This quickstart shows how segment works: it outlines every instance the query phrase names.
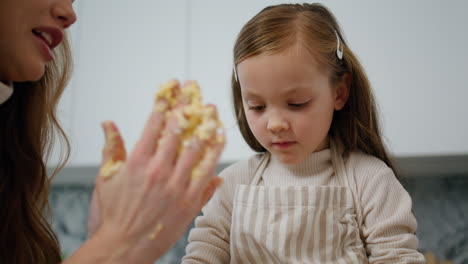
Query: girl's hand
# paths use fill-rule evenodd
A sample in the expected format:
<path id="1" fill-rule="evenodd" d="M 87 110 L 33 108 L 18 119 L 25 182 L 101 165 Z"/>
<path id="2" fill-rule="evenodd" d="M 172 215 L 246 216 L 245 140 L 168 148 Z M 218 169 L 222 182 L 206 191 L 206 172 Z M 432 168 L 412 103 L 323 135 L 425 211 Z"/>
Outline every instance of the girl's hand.
<path id="1" fill-rule="evenodd" d="M 110 169 L 111 175 L 102 168 L 97 179 L 90 210 L 89 225 L 89 233 L 103 237 L 105 241 L 114 241 L 118 248 L 120 242 L 122 252 L 128 252 L 133 263 L 151 263 L 171 247 L 185 231 L 187 227 L 205 204 L 211 197 L 217 187 L 223 181 L 213 175 L 222 150 L 224 146 L 224 140 L 220 141 L 210 140 L 204 141 L 194 138 L 184 152 L 177 156 L 181 129 L 175 117 L 171 116 L 165 125 L 164 118 L 165 112 L 154 111 L 147 122 L 143 134 L 130 156 L 126 158 L 123 141 L 117 128 L 113 122 L 106 122 L 102 124 L 106 135 L 106 145 L 103 151 L 103 168 Z M 200 171 L 200 177 L 190 179 L 191 172 L 195 164 Z M 207 145 L 207 151 L 197 166 L 201 151 Z M 108 165 L 112 163 L 114 167 Z M 111 176 L 106 178 L 102 176 Z"/>

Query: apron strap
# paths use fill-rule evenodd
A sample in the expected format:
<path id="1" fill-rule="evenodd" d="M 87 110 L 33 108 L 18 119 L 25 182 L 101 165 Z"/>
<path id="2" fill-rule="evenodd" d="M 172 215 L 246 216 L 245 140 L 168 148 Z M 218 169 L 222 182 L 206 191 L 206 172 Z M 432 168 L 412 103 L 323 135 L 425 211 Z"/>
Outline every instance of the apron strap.
<path id="1" fill-rule="evenodd" d="M 334 138 L 330 136 L 330 140 L 331 158 L 333 167 L 338 180 L 339 184 L 349 188 L 352 198 L 354 206 L 356 213 L 358 224 L 360 231 L 362 226 L 362 208 L 360 203 L 358 200 L 358 195 L 356 192 L 357 188 L 356 181 L 354 177 L 350 177 L 346 172 L 342 155 L 339 146 Z M 260 183 L 263 174 L 270 160 L 270 153 L 266 152 L 263 156 L 254 172 L 254 176 L 251 181 L 249 185 L 257 185 Z"/>
<path id="2" fill-rule="evenodd" d="M 354 207 L 356 211 L 357 221 L 360 230 L 362 230 L 362 208 L 358 198 L 356 181 L 353 173 L 352 177 L 347 174 L 346 171 L 343 159 L 343 156 L 341 152 L 337 141 L 332 137 L 330 137 L 331 158 L 334 169 L 339 183 L 349 188 L 350 192 L 352 196 Z"/>
<path id="3" fill-rule="evenodd" d="M 262 176 L 270 160 L 270 153 L 266 151 L 254 172 L 254 176 L 251 182 L 250 181 L 250 185 L 258 185 L 260 182 L 262 178 Z"/>
<path id="4" fill-rule="evenodd" d="M 330 138 L 331 159 L 335 174 L 340 185 L 347 186 L 345 187 L 350 187 L 350 182 L 349 182 L 343 160 L 342 155 L 337 144 L 334 139 L 331 137 Z"/>

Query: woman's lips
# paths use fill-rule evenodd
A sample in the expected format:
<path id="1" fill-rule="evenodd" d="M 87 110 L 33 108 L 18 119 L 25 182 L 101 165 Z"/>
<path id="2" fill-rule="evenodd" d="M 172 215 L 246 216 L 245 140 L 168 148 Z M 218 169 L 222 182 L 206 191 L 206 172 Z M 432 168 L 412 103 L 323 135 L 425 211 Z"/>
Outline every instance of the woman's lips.
<path id="1" fill-rule="evenodd" d="M 63 33 L 60 29 L 52 27 L 37 27 L 32 30 L 34 34 L 43 39 L 52 50 L 62 42 L 63 38 Z"/>
<path id="2" fill-rule="evenodd" d="M 49 27 L 40 27 L 32 29 L 32 32 L 35 37 L 39 42 L 38 42 L 41 50 L 43 54 L 44 54 L 48 61 L 53 60 L 54 58 L 52 50 L 62 42 L 63 38 L 63 34 L 61 30 L 57 28 Z"/>
<path id="3" fill-rule="evenodd" d="M 51 49 L 46 41 L 47 40 L 45 40 L 39 36 L 35 35 L 35 37 L 42 53 L 46 58 L 49 62 L 50 61 L 54 59 L 53 53 Z"/>

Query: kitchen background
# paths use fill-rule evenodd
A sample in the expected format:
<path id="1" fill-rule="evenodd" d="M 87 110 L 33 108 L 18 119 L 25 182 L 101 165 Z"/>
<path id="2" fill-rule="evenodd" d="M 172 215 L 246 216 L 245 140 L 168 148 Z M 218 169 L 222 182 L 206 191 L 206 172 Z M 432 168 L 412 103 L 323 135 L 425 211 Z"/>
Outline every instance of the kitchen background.
<path id="1" fill-rule="evenodd" d="M 152 98 L 158 85 L 171 78 L 196 79 L 201 85 L 205 101 L 220 105 L 220 116 L 227 128 L 227 144 L 221 160 L 220 168 L 252 154 L 238 132 L 230 106 L 229 86 L 232 67 L 232 49 L 235 38 L 243 24 L 265 6 L 289 1 L 255 1 L 177 0 L 167 1 L 81 0 L 74 3 L 79 20 L 71 31 L 75 65 L 74 76 L 59 107 L 59 115 L 72 143 L 72 154 L 66 168 L 54 179 L 50 197 L 54 216 L 53 221 L 65 254 L 71 254 L 86 238 L 86 220 L 93 180 L 97 171 L 104 139 L 100 126 L 101 120 L 112 119 L 118 124 L 126 141 L 127 148 L 131 149 L 139 135 L 153 103 Z M 348 44 L 359 57 L 371 80 L 380 109 L 384 134 L 403 177 L 403 183 L 413 198 L 414 210 L 419 222 L 418 234 L 422 251 L 432 252 L 438 259 L 449 259 L 456 263 L 468 263 L 468 138 L 468 118 L 467 51 L 468 35 L 465 28 L 468 24 L 468 2 L 460 0 L 446 1 L 373 1 L 369 0 L 341 1 L 321 1 L 334 12 L 345 34 Z M 178 263 L 186 242 L 183 237 L 174 248 L 159 263 Z M 60 152 L 58 146 L 48 166 L 52 169 L 57 163 Z"/>

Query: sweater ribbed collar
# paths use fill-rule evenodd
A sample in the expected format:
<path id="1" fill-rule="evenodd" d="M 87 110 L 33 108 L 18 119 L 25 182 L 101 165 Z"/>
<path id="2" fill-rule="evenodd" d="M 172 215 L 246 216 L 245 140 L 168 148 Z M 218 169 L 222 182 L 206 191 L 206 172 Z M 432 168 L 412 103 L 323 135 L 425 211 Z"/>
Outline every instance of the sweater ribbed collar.
<path id="1" fill-rule="evenodd" d="M 330 148 L 328 148 L 323 150 L 311 153 L 303 160 L 296 164 L 292 165 L 288 165 L 281 162 L 272 155 L 270 161 L 269 167 L 269 171 L 279 173 L 287 173 L 290 175 L 301 177 L 314 175 L 323 173 L 324 171 L 329 170 L 332 166 L 331 156 L 331 152 Z"/>

